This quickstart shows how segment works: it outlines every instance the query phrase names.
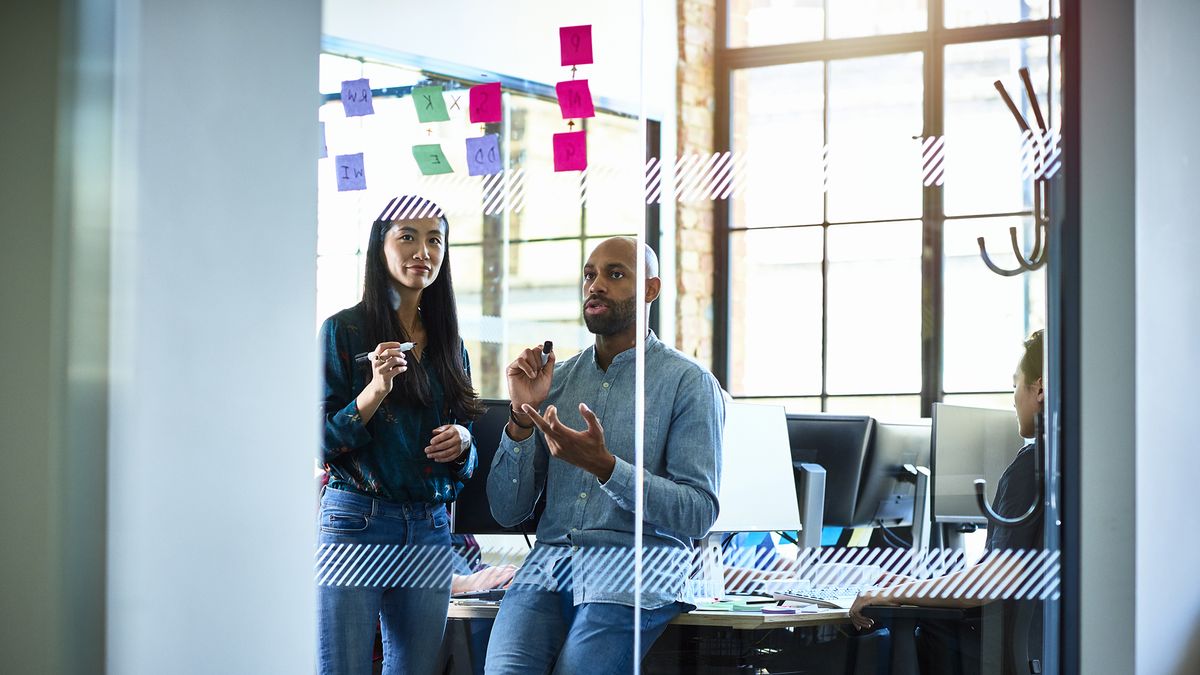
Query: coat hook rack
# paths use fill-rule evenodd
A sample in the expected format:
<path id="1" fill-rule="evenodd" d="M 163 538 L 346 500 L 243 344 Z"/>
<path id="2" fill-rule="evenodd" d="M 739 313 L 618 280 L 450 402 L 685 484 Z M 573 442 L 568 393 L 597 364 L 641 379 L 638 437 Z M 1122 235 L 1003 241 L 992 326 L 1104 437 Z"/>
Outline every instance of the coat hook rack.
<path id="1" fill-rule="evenodd" d="M 1045 265 L 1048 259 L 1048 177 L 1043 170 L 1041 175 L 1035 170 L 1033 189 L 1034 242 L 1028 258 L 1020 249 L 1016 227 L 1009 227 L 1010 242 L 1019 267 L 1012 269 L 1003 268 L 992 261 L 987 252 L 984 237 L 978 237 L 977 242 L 982 260 L 991 271 L 1002 276 L 1009 277 L 1036 270 Z M 994 85 L 1020 128 L 1024 137 L 1030 139 L 1034 146 L 1035 160 L 1038 153 L 1044 158 L 1051 158 L 1051 139 L 1027 68 L 1020 68 L 1019 74 L 1031 104 L 1038 130 L 1034 131 L 1017 107 L 1001 81 L 996 79 Z"/>

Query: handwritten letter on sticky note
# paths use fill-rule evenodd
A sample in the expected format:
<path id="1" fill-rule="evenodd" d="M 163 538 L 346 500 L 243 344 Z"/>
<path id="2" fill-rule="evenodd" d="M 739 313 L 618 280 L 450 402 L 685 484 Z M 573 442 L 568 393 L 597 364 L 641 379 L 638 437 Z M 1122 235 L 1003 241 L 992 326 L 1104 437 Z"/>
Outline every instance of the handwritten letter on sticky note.
<path id="1" fill-rule="evenodd" d="M 412 91 L 412 96 L 419 121 L 423 123 L 446 121 L 450 119 L 446 106 L 441 87 L 437 86 L 416 87 Z"/>
<path id="2" fill-rule="evenodd" d="M 590 92 L 588 81 L 584 79 L 559 82 L 556 86 L 557 95 L 563 119 L 574 119 L 594 117 L 595 111 Z"/>
<path id="3" fill-rule="evenodd" d="M 495 133 L 476 138 L 467 138 L 466 142 L 468 169 L 468 175 L 473 176 L 491 175 L 503 171 L 503 165 L 499 151 L 498 142 L 499 136 Z"/>
<path id="4" fill-rule="evenodd" d="M 587 154 L 586 131 L 553 134 L 554 161 L 554 168 L 555 172 L 583 170 L 587 168 Z"/>
<path id="5" fill-rule="evenodd" d="M 485 123 L 501 121 L 502 115 L 501 100 L 502 95 L 500 82 L 472 86 L 469 91 L 470 123 Z"/>
<path id="6" fill-rule="evenodd" d="M 374 114 L 371 91 L 369 80 L 365 79 L 342 81 L 341 97 L 346 117 L 364 116 Z"/>
<path id="7" fill-rule="evenodd" d="M 348 155 L 338 155 L 335 159 L 335 166 L 337 174 L 338 191 L 366 190 L 366 185 L 363 153 Z"/>
<path id="8" fill-rule="evenodd" d="M 423 175 L 435 175 L 452 173 L 453 170 L 439 144 L 427 144 L 425 145 L 414 145 L 412 149 L 413 155 Z"/>
<path id="9" fill-rule="evenodd" d="M 559 27 L 560 39 L 561 65 L 568 66 L 593 63 L 592 44 L 592 25 L 581 25 L 579 26 Z"/>

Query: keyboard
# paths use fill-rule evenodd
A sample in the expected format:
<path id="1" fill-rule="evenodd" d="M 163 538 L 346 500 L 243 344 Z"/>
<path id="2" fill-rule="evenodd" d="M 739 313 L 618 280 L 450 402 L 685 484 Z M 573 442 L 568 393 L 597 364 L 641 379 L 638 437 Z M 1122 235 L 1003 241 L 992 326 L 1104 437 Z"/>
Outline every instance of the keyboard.
<path id="1" fill-rule="evenodd" d="M 778 601 L 793 601 L 812 604 L 825 608 L 840 609 L 849 609 L 860 592 L 868 587 L 862 585 L 842 586 L 824 586 L 816 587 L 806 585 L 794 588 L 780 588 L 773 590 L 773 598 Z"/>
<path id="2" fill-rule="evenodd" d="M 502 600 L 505 594 L 505 588 L 495 588 L 475 591 L 471 591 L 453 594 L 450 599 L 457 600 L 468 600 L 487 601 L 494 602 Z"/>

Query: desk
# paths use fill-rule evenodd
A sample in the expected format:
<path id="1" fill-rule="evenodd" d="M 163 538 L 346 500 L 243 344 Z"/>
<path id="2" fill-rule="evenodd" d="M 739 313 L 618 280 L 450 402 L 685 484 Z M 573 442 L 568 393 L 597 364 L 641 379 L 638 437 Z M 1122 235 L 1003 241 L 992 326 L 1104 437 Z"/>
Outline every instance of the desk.
<path id="1" fill-rule="evenodd" d="M 758 613 L 700 610 L 679 614 L 670 624 L 732 628 L 736 630 L 765 630 L 792 627 L 806 627 L 832 624 L 849 623 L 848 611 L 839 609 L 823 609 L 816 613 L 786 615 L 765 615 Z M 500 605 L 493 603 L 465 603 L 451 600 L 448 613 L 448 619 L 495 619 Z"/>

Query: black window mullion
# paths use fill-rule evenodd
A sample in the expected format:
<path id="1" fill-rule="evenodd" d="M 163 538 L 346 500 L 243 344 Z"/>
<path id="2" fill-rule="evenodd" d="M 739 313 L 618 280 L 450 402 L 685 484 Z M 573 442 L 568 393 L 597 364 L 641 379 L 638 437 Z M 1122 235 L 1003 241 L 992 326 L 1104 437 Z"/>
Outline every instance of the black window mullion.
<path id="1" fill-rule="evenodd" d="M 942 356 L 944 335 L 943 298 L 944 269 L 943 262 L 944 188 L 936 184 L 922 188 L 922 255 L 921 344 L 922 378 L 920 412 L 923 417 L 931 417 L 933 403 L 941 400 L 943 383 Z M 928 25 L 928 37 L 924 53 L 924 83 L 923 100 L 924 138 L 944 136 L 944 59 L 942 2 L 929 2 Z"/>

